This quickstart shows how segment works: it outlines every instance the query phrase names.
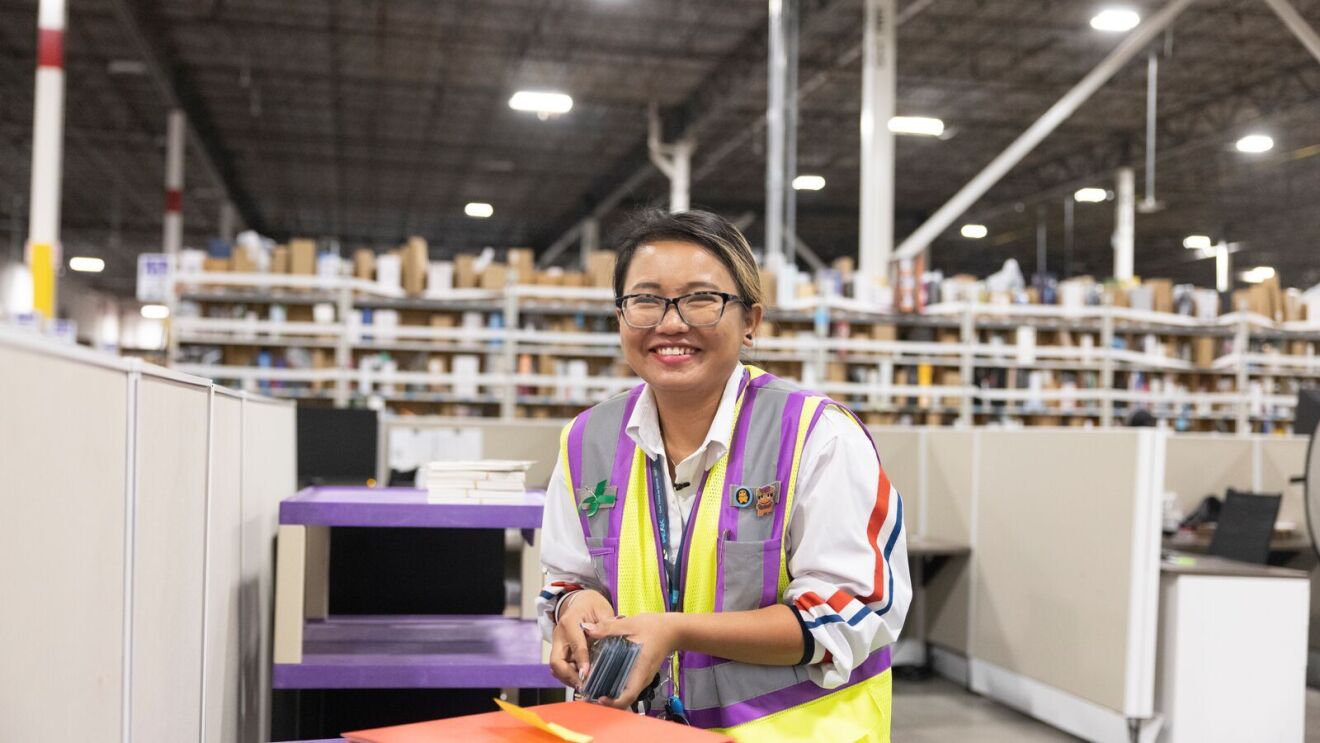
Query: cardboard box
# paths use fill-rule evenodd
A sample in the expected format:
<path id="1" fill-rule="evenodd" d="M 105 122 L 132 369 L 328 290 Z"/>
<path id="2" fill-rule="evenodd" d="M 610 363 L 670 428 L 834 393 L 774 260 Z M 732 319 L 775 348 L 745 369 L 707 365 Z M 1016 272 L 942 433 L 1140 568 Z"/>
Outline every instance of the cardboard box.
<path id="1" fill-rule="evenodd" d="M 505 290 L 509 275 L 509 266 L 499 263 L 490 263 L 481 274 L 479 284 L 480 288 L 487 290 Z"/>
<path id="2" fill-rule="evenodd" d="M 240 245 L 236 245 L 231 256 L 231 267 L 234 272 L 241 273 L 253 273 L 259 271 L 259 265 L 253 252 Z"/>
<path id="3" fill-rule="evenodd" d="M 203 272 L 228 272 L 230 269 L 230 259 L 226 258 L 216 258 L 206 257 L 203 262 Z"/>
<path id="4" fill-rule="evenodd" d="M 465 289 L 476 288 L 478 284 L 478 276 L 475 269 L 475 263 L 476 257 L 472 255 L 457 255 L 454 260 L 454 288 L 459 289 Z"/>
<path id="5" fill-rule="evenodd" d="M 760 284 L 763 301 L 767 306 L 773 306 L 777 305 L 777 277 L 775 272 L 760 268 L 759 273 Z"/>
<path id="6" fill-rule="evenodd" d="M 290 253 L 288 247 L 283 245 L 277 245 L 272 252 L 270 268 L 270 272 L 274 274 L 285 274 L 289 273 L 290 263 Z"/>
<path id="7" fill-rule="evenodd" d="M 562 285 L 562 271 L 538 271 L 535 275 L 535 284 L 543 286 L 558 286 Z"/>
<path id="8" fill-rule="evenodd" d="M 449 313 L 441 313 L 437 314 L 432 314 L 429 319 L 429 326 L 437 328 L 449 328 L 456 327 L 458 319 L 456 315 Z"/>
<path id="9" fill-rule="evenodd" d="M 1173 313 L 1173 281 L 1166 279 L 1150 279 L 1145 282 L 1146 286 L 1150 288 L 1152 295 L 1152 309 L 1156 312 Z"/>
<path id="10" fill-rule="evenodd" d="M 846 363 L 838 362 L 828 362 L 826 366 L 826 380 L 830 382 L 848 382 Z"/>
<path id="11" fill-rule="evenodd" d="M 587 273 L 591 286 L 599 288 L 613 288 L 613 278 L 616 262 L 616 254 L 612 251 L 594 251 L 587 256 Z"/>
<path id="12" fill-rule="evenodd" d="M 849 255 L 835 259 L 831 265 L 833 269 L 839 272 L 840 276 L 846 280 L 850 278 L 855 271 L 855 259 Z"/>
<path id="13" fill-rule="evenodd" d="M 1199 368 L 1210 368 L 1215 358 L 1216 344 L 1216 338 L 1211 336 L 1199 336 L 1194 338 L 1192 342 L 1193 358 L 1193 363 Z"/>
<path id="14" fill-rule="evenodd" d="M 580 272 L 564 272 L 562 275 L 562 285 L 566 287 L 587 287 L 587 275 Z"/>
<path id="15" fill-rule="evenodd" d="M 1298 322 L 1304 320 L 1304 305 L 1300 290 L 1294 288 L 1290 288 L 1285 291 L 1283 295 L 1283 313 L 1282 320 L 1285 322 Z"/>
<path id="16" fill-rule="evenodd" d="M 872 326 L 871 333 L 872 340 L 881 341 L 898 341 L 897 327 L 889 324 L 877 324 Z"/>
<path id="17" fill-rule="evenodd" d="M 510 248 L 507 252 L 507 263 L 510 271 L 514 273 L 516 283 L 523 284 L 534 284 L 535 267 L 533 250 L 526 248 Z"/>
<path id="18" fill-rule="evenodd" d="M 402 268 L 403 286 L 406 293 L 411 296 L 419 296 L 424 292 L 427 273 L 429 269 L 429 254 L 427 242 L 424 238 L 412 236 L 402 248 Z"/>
<path id="19" fill-rule="evenodd" d="M 365 248 L 359 248 L 354 251 L 353 256 L 353 277 L 366 280 L 373 280 L 375 275 L 376 259 L 375 253 L 371 249 Z"/>
<path id="20" fill-rule="evenodd" d="M 303 238 L 295 238 L 289 242 L 290 258 L 290 273 L 302 275 L 314 275 L 316 271 L 316 244 L 314 240 Z"/>

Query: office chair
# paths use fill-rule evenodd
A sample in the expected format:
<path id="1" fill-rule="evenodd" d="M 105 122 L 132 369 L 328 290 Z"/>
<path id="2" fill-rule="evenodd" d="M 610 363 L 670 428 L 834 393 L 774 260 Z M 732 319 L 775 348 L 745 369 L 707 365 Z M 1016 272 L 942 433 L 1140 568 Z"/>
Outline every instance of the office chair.
<path id="1" fill-rule="evenodd" d="M 1240 492 L 1229 489 L 1208 549 L 1208 555 L 1257 564 L 1267 564 L 1271 539 L 1281 500 L 1281 494 L 1256 494 Z"/>

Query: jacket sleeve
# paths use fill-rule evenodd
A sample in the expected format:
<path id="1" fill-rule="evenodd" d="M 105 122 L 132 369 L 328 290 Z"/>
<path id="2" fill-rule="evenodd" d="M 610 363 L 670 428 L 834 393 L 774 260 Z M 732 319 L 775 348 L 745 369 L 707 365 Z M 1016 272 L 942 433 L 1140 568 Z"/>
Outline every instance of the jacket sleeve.
<path id="1" fill-rule="evenodd" d="M 588 588 L 604 592 L 597 580 L 579 518 L 565 461 L 564 441 L 567 435 L 561 437 L 561 449 L 547 488 L 541 536 L 541 563 L 545 579 L 537 600 L 537 618 L 544 637 L 549 640 L 553 634 L 555 609 L 562 598 L 573 591 Z"/>
<path id="2" fill-rule="evenodd" d="M 783 600 L 796 611 L 814 646 L 807 665 L 810 678 L 825 689 L 839 687 L 870 654 L 897 641 L 911 598 L 902 499 L 884 472 L 869 437 L 847 413 L 832 407 L 823 414 L 805 445 L 790 519 L 788 557 L 791 580 Z"/>

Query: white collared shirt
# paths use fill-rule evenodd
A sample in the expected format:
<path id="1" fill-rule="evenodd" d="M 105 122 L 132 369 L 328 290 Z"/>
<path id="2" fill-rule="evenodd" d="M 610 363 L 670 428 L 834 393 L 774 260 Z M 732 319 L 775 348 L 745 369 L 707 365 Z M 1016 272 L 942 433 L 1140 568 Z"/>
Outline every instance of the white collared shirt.
<path id="1" fill-rule="evenodd" d="M 900 498 L 878 465 L 870 439 L 847 413 L 832 407 L 824 412 L 804 445 L 786 544 L 790 581 L 783 602 L 796 609 L 816 646 L 807 670 L 813 681 L 826 688 L 838 687 L 873 652 L 896 641 L 906 615 L 911 592 Z M 702 445 L 675 467 L 675 478 L 671 481 L 653 393 L 648 385 L 643 391 L 624 429 L 649 458 L 662 457 L 671 550 L 680 550 L 684 524 L 689 517 L 704 474 L 729 451 L 737 394 L 745 367 L 739 363 L 727 381 L 720 404 Z M 541 560 L 548 579 L 538 601 L 542 630 L 548 640 L 553 632 L 553 610 L 560 594 L 579 585 L 599 589 L 572 493 L 565 481 L 558 456 L 547 490 L 543 523 Z M 673 481 L 692 484 L 676 493 Z"/>

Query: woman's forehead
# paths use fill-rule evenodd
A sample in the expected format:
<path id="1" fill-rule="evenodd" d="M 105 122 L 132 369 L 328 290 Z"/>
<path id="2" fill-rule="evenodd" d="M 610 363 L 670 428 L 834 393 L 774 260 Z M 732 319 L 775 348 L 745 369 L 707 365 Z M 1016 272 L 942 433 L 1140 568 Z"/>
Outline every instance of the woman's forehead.
<path id="1" fill-rule="evenodd" d="M 707 288 L 733 291 L 735 284 L 732 275 L 720 260 L 707 249 L 694 243 L 669 240 L 645 242 L 637 248 L 628 267 L 627 287 L 687 289 Z"/>

